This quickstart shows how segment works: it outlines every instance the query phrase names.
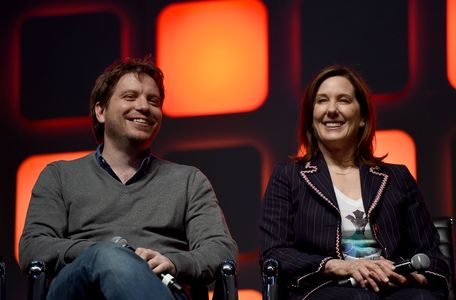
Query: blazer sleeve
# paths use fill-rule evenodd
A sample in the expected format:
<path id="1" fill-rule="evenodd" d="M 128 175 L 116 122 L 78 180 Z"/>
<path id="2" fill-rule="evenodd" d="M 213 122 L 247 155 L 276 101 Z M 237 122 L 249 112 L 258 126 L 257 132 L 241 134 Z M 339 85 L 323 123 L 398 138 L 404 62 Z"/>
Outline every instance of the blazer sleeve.
<path id="1" fill-rule="evenodd" d="M 430 283 L 434 284 L 446 286 L 449 275 L 448 266 L 443 255 L 439 249 L 439 235 L 433 223 L 432 218 L 426 206 L 426 203 L 417 183 L 405 166 L 401 166 L 398 178 L 399 184 L 404 187 L 404 199 L 406 204 L 405 215 L 406 224 L 405 228 L 407 240 L 404 244 L 409 249 L 413 249 L 413 253 L 409 253 L 409 256 L 419 253 L 425 253 L 430 257 L 431 265 L 429 269 L 423 273 Z"/>
<path id="2" fill-rule="evenodd" d="M 295 234 L 296 200 L 292 193 L 294 181 L 299 179 L 297 175 L 298 172 L 294 164 L 276 166 L 270 178 L 265 194 L 260 217 L 261 261 L 270 258 L 277 259 L 280 263 L 280 270 L 288 279 L 301 277 L 300 281 L 305 278 L 314 278 L 323 268 L 326 262 L 333 257 L 307 253 L 296 247 L 295 242 Z"/>

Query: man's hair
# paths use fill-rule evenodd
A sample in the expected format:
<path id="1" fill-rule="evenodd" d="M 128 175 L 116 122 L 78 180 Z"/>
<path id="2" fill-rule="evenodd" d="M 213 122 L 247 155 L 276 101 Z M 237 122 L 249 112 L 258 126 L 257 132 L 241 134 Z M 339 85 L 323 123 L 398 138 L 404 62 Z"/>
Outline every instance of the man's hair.
<path id="1" fill-rule="evenodd" d="M 363 163 L 372 166 L 381 164 L 386 155 L 382 157 L 375 157 L 373 153 L 374 149 L 374 141 L 376 126 L 376 118 L 374 105 L 371 99 L 371 93 L 367 85 L 361 76 L 355 71 L 349 67 L 338 65 L 331 65 L 321 70 L 311 81 L 307 87 L 302 98 L 300 113 L 300 120 L 298 130 L 298 155 L 291 157 L 296 160 L 306 162 L 314 159 L 319 150 L 317 138 L 313 126 L 313 111 L 318 90 L 323 82 L 330 77 L 341 76 L 347 79 L 353 85 L 354 91 L 354 95 L 360 106 L 361 116 L 364 121 L 365 125 L 359 129 L 357 143 L 357 147 L 355 148 L 354 159 L 355 163 Z M 306 154 L 300 155 L 302 147 L 306 148 Z"/>
<path id="2" fill-rule="evenodd" d="M 131 73 L 137 74 L 139 76 L 145 74 L 153 78 L 159 90 L 162 105 L 165 97 L 163 79 L 164 78 L 163 73 L 152 61 L 151 56 L 147 56 L 141 59 L 135 58 L 127 58 L 123 60 L 116 61 L 105 69 L 104 71 L 96 80 L 90 96 L 90 111 L 92 119 L 92 126 L 97 142 L 103 142 L 104 134 L 104 125 L 97 120 L 95 109 L 97 103 L 105 108 L 109 105 L 109 101 L 118 82 L 121 77 L 126 74 Z"/>

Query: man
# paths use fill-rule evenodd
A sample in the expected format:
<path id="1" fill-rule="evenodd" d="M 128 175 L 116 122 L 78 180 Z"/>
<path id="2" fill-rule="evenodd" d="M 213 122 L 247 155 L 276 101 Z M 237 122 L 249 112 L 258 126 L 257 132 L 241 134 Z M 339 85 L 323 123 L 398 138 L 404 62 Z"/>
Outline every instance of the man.
<path id="1" fill-rule="evenodd" d="M 109 299 L 174 299 L 169 289 L 159 281 L 162 274 L 170 274 L 183 284 L 207 284 L 213 281 L 216 269 L 223 260 L 236 259 L 238 250 L 235 242 L 231 237 L 209 181 L 198 169 L 161 160 L 150 155 L 150 147 L 160 128 L 162 121 L 162 106 L 164 98 L 163 73 L 148 59 L 139 59 L 131 59 L 114 63 L 98 77 L 91 94 L 90 104 L 94 132 L 99 145 L 96 152 L 76 160 L 51 163 L 43 170 L 33 189 L 25 226 L 20 242 L 20 267 L 25 272 L 31 260 L 43 260 L 46 264 L 48 275 L 54 277 L 49 288 L 48 299 L 88 299 L 102 297 Z M 114 243 L 122 238 L 124 248 Z"/>

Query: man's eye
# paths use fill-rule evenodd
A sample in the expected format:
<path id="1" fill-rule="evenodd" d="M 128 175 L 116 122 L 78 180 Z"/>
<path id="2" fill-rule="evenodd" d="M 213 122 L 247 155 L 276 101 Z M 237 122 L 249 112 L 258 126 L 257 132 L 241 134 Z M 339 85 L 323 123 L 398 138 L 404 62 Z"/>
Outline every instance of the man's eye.
<path id="1" fill-rule="evenodd" d="M 148 97 L 148 101 L 151 105 L 155 106 L 159 106 L 160 104 L 160 98 L 156 97 L 150 97 L 149 99 Z"/>

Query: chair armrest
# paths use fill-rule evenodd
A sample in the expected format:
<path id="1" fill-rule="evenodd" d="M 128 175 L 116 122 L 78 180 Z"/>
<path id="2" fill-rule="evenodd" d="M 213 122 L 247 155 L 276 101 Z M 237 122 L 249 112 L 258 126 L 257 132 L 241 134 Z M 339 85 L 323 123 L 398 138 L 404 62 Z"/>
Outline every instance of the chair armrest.
<path id="1" fill-rule="evenodd" d="M 45 300 L 47 291 L 46 290 L 47 286 L 46 285 L 45 263 L 41 261 L 31 261 L 28 271 L 29 277 L 28 300 Z"/>
<path id="2" fill-rule="evenodd" d="M 238 300 L 238 294 L 237 277 L 236 266 L 233 260 L 225 260 L 220 266 L 217 272 L 215 285 L 214 290 L 213 300 Z"/>
<path id="3" fill-rule="evenodd" d="M 455 285 L 454 278 L 455 274 L 454 269 L 454 257 L 453 234 L 453 219 L 450 217 L 442 216 L 433 218 L 433 222 L 438 232 L 439 236 L 439 247 L 449 267 L 450 272 L 449 289 L 449 300 L 456 299 L 455 290 Z"/>
<path id="4" fill-rule="evenodd" d="M 263 295 L 263 300 L 279 300 L 279 287 L 278 282 L 279 268 L 279 264 L 277 260 L 270 258 L 263 261 L 262 271 L 262 275 L 263 289 L 262 287 Z"/>
<path id="5" fill-rule="evenodd" d="M 6 298 L 6 269 L 5 264 L 0 256 L 0 300 L 5 300 Z"/>
<path id="6" fill-rule="evenodd" d="M 220 266 L 216 276 L 216 280 L 213 300 L 238 300 L 238 295 L 236 267 L 233 261 L 228 260 L 223 262 Z M 28 300 L 46 300 L 47 286 L 44 261 L 33 261 L 30 265 L 28 270 L 29 278 Z M 207 288 L 205 288 L 205 294 L 207 298 Z"/>

